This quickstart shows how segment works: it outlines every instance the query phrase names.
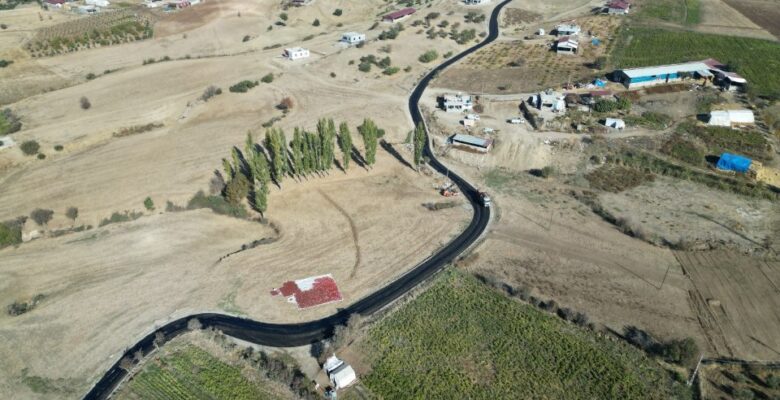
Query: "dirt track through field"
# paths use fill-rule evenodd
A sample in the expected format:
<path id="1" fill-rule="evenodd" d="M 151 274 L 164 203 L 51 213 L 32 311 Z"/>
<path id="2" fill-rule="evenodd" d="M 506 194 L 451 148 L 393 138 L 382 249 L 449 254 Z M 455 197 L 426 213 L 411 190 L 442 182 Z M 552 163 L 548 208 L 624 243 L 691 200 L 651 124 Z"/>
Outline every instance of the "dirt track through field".
<path id="1" fill-rule="evenodd" d="M 355 262 L 349 277 L 354 278 L 357 274 L 358 269 L 361 263 L 361 252 L 360 248 L 359 241 L 358 231 L 354 222 L 350 215 L 344 209 L 322 190 L 318 188 L 318 192 L 346 218 L 349 224 L 351 231 L 352 238 L 355 248 Z"/>

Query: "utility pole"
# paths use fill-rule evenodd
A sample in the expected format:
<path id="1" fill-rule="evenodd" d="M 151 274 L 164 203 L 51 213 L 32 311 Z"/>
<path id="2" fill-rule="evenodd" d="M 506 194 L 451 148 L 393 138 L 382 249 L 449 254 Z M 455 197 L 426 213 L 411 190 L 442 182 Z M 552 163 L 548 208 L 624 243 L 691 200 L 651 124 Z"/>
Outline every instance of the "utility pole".
<path id="1" fill-rule="evenodd" d="M 687 386 L 691 386 L 693 383 L 695 379 L 703 359 L 703 352 L 700 356 L 699 360 L 693 373 L 693 374 L 690 379 L 687 383 Z"/>

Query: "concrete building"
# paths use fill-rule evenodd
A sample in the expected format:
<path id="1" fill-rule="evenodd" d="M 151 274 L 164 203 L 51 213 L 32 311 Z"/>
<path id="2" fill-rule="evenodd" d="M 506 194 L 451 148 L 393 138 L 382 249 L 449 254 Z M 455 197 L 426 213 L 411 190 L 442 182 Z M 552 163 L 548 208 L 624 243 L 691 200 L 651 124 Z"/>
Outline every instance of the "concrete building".
<path id="1" fill-rule="evenodd" d="M 363 42 L 366 40 L 366 35 L 361 33 L 355 32 L 347 32 L 342 35 L 341 42 L 353 45 L 356 44 Z"/>
<path id="2" fill-rule="evenodd" d="M 472 96 L 468 95 L 458 94 L 450 94 L 444 95 L 441 99 L 441 107 L 447 112 L 463 112 L 472 110 L 473 106 L 473 101 Z"/>
<path id="3" fill-rule="evenodd" d="M 621 130 L 625 128 L 625 122 L 621 119 L 610 118 L 606 118 L 604 122 L 604 125 L 608 128 L 616 129 L 617 130 Z"/>
<path id="4" fill-rule="evenodd" d="M 492 147 L 493 141 L 490 139 L 484 139 L 469 135 L 459 134 L 454 134 L 450 139 L 450 143 L 457 146 L 461 146 L 481 152 L 485 153 L 489 152 Z"/>
<path id="5" fill-rule="evenodd" d="M 715 126 L 721 126 L 730 127 L 736 125 L 750 125 L 755 123 L 755 118 L 754 113 L 750 110 L 743 109 L 739 110 L 734 110 L 712 111 L 709 113 L 708 125 Z"/>
<path id="6" fill-rule="evenodd" d="M 606 7 L 607 13 L 611 15 L 627 15 L 630 9 L 630 5 L 628 2 L 621 0 L 615 0 L 608 3 Z"/>
<path id="7" fill-rule="evenodd" d="M 491 0 L 464 0 L 464 4 L 469 5 L 482 5 L 487 4 L 491 2 Z"/>
<path id="8" fill-rule="evenodd" d="M 581 32 L 581 28 L 579 25 L 573 24 L 561 24 L 556 26 L 555 31 L 557 36 L 572 36 L 577 35 Z"/>
<path id="9" fill-rule="evenodd" d="M 388 14 L 383 17 L 383 21 L 388 22 L 395 22 L 399 20 L 415 13 L 417 9 L 410 7 L 409 8 L 405 8 Z"/>
<path id="10" fill-rule="evenodd" d="M 295 60 L 307 58 L 310 56 L 309 50 L 301 47 L 294 48 L 288 48 L 284 50 L 283 56 L 291 60 Z"/>
<path id="11" fill-rule="evenodd" d="M 352 367 L 336 357 L 335 354 L 328 358 L 323 366 L 323 368 L 331 382 L 337 390 L 348 387 L 357 381 L 356 373 Z"/>
<path id="12" fill-rule="evenodd" d="M 107 0 L 85 0 L 85 4 L 88 5 L 93 5 L 99 7 L 108 7 L 111 3 Z"/>
<path id="13" fill-rule="evenodd" d="M 727 66 L 714 59 L 705 59 L 707 60 L 676 64 L 618 70 L 614 72 L 614 79 L 622 83 L 628 88 L 633 88 L 675 82 L 687 77 L 700 80 L 704 83 L 711 81 L 727 90 L 743 90 L 748 82 L 744 78 L 733 72 L 726 71 Z"/>
<path id="14" fill-rule="evenodd" d="M 555 44 L 555 49 L 557 54 L 576 54 L 578 50 L 579 45 L 577 40 L 569 36 L 565 36 L 558 39 Z"/>
<path id="15" fill-rule="evenodd" d="M 565 96 L 561 93 L 550 90 L 547 90 L 531 97 L 530 101 L 531 105 L 540 110 L 546 107 L 555 112 L 565 112 L 566 106 Z"/>

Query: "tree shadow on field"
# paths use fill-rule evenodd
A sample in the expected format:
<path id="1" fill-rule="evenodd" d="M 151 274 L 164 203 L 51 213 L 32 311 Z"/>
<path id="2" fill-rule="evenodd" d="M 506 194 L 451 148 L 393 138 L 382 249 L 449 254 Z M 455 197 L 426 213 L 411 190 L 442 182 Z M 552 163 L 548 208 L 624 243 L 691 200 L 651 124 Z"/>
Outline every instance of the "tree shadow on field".
<path id="1" fill-rule="evenodd" d="M 388 153 L 405 166 L 411 169 L 416 171 L 414 167 L 407 161 L 403 157 L 392 145 L 383 139 L 380 142 L 380 146 Z"/>
<path id="2" fill-rule="evenodd" d="M 360 154 L 358 149 L 353 145 L 351 150 L 350 155 L 353 161 L 359 165 L 361 167 L 367 170 L 368 170 L 366 161 L 365 160 L 361 154 Z"/>

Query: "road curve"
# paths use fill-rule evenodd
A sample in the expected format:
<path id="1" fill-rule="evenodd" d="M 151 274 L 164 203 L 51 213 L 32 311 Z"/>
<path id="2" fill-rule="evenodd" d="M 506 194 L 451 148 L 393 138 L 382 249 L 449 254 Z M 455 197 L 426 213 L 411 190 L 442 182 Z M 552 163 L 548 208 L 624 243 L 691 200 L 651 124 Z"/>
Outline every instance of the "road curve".
<path id="1" fill-rule="evenodd" d="M 395 300 L 443 268 L 477 240 L 486 228 L 490 218 L 490 209 L 482 206 L 476 188 L 437 160 L 431 148 L 429 139 L 424 152 L 430 160 L 429 165 L 441 174 L 447 174 L 473 206 L 474 214 L 470 224 L 461 234 L 439 251 L 388 285 L 330 316 L 319 320 L 296 324 L 272 324 L 216 313 L 195 314 L 172 321 L 154 331 L 126 350 L 123 356 L 131 356 L 140 351 L 145 355 L 153 350 L 155 335 L 162 332 L 167 340 L 187 331 L 188 321 L 197 318 L 204 328 L 212 327 L 236 338 L 258 344 L 277 347 L 291 347 L 309 344 L 331 336 L 335 326 L 345 323 L 352 314 L 369 315 Z M 489 22 L 489 34 L 482 42 L 448 59 L 425 75 L 411 93 L 408 103 L 410 115 L 415 125 L 424 123 L 419 106 L 419 101 L 431 80 L 440 72 L 451 65 L 495 40 L 498 36 L 498 17 L 502 8 L 512 0 L 505 0 L 493 9 Z M 127 374 L 119 365 L 121 357 L 84 396 L 84 400 L 107 399 Z"/>

